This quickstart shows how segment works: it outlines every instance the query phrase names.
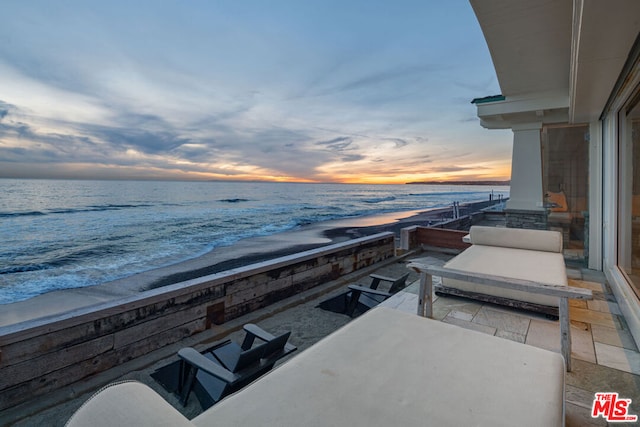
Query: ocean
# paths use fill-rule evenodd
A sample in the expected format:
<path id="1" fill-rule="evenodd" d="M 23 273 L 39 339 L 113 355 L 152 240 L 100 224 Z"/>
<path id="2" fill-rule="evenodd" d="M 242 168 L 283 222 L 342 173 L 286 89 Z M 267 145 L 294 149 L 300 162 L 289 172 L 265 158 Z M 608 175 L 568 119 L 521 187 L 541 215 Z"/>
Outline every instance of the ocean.
<path id="1" fill-rule="evenodd" d="M 327 220 L 357 217 L 392 212 L 421 210 L 450 206 L 454 200 L 462 203 L 488 199 L 491 193 L 508 197 L 509 186 L 388 185 L 322 184 L 243 182 L 108 181 L 54 180 L 24 180 L 0 179 L 0 304 L 16 302 L 55 290 L 91 286 L 197 257 L 219 246 L 231 245 L 241 239 L 272 234 Z"/>

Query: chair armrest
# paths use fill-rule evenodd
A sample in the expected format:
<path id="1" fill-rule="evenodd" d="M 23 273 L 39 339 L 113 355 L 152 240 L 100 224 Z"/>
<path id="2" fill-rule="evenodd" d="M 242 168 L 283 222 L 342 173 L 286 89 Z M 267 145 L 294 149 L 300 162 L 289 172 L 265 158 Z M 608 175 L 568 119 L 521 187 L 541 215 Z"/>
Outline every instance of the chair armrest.
<path id="1" fill-rule="evenodd" d="M 370 274 L 369 277 L 373 279 L 382 280 L 380 281 L 394 282 L 398 279 L 396 278 L 392 278 L 376 274 Z"/>
<path id="2" fill-rule="evenodd" d="M 372 289 L 368 287 L 357 285 L 349 285 L 348 288 L 353 291 L 373 295 L 378 295 L 388 297 L 393 295 L 387 292 L 375 289 Z"/>
<path id="3" fill-rule="evenodd" d="M 590 300 L 594 298 L 591 290 L 568 286 L 561 286 L 539 282 L 508 277 L 459 270 L 455 269 L 412 262 L 406 266 L 418 272 L 434 276 L 459 280 L 474 283 L 498 287 L 498 288 L 515 290 L 563 298 Z"/>
<path id="4" fill-rule="evenodd" d="M 191 347 L 186 347 L 179 350 L 178 355 L 181 359 L 193 366 L 221 380 L 230 384 L 239 379 L 238 376 L 212 361 Z"/>
<path id="5" fill-rule="evenodd" d="M 250 324 L 245 324 L 243 328 L 247 334 L 251 335 L 260 339 L 261 340 L 266 342 L 274 339 L 275 337 L 274 335 L 264 330 L 255 324 L 249 323 Z"/>
<path id="6" fill-rule="evenodd" d="M 255 324 L 249 323 L 250 324 L 245 324 L 243 328 L 247 335 L 244 340 L 242 348 L 246 349 L 250 348 L 253 344 L 254 338 L 257 338 L 263 341 L 267 342 L 272 340 L 276 338 L 274 335 L 264 330 Z M 297 350 L 297 347 L 287 342 L 284 348 L 285 353 L 283 354 L 285 355 Z"/>

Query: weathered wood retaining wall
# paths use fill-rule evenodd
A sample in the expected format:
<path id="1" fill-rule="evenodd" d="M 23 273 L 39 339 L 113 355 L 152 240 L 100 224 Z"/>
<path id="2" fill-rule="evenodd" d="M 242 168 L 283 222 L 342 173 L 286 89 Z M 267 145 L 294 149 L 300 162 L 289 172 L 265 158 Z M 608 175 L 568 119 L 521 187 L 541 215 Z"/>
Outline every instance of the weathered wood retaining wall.
<path id="1" fill-rule="evenodd" d="M 43 319 L 34 320 L 0 328 L 0 410 L 16 405 L 35 396 L 45 394 L 199 332 L 215 324 L 219 324 L 375 263 L 394 256 L 395 248 L 394 233 L 381 233 L 374 235 L 316 249 L 144 292 L 135 296 Z"/>
<path id="2" fill-rule="evenodd" d="M 435 250 L 450 249 L 454 251 L 460 251 L 465 249 L 471 245 L 461 241 L 462 237 L 467 234 L 470 227 L 482 221 L 497 221 L 504 222 L 504 212 L 487 210 L 477 211 L 471 210 L 468 206 L 464 206 L 464 209 L 472 213 L 454 219 L 444 220 L 435 224 L 427 226 L 413 226 L 402 229 L 400 235 L 400 243 L 399 248 L 402 250 L 411 250 L 421 246 L 425 249 L 430 250 Z M 487 202 L 478 202 L 469 205 L 485 207 L 484 204 L 497 204 L 496 200 Z"/>
<path id="3" fill-rule="evenodd" d="M 471 244 L 463 242 L 462 238 L 469 232 L 465 231 L 451 230 L 431 227 L 414 226 L 401 229 L 400 249 L 405 250 L 410 250 L 421 247 L 430 250 L 449 250 L 458 252 L 468 248 Z"/>

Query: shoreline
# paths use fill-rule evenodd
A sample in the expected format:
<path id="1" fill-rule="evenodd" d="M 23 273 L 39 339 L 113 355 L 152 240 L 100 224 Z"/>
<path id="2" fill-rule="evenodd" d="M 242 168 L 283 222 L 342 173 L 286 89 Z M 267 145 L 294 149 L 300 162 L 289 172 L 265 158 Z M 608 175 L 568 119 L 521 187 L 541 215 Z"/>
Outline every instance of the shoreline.
<path id="1" fill-rule="evenodd" d="M 212 274 L 317 248 L 386 231 L 392 231 L 398 236 L 401 228 L 436 220 L 445 212 L 449 212 L 452 208 L 437 208 L 427 211 L 409 211 L 325 221 L 270 235 L 243 239 L 230 246 L 216 248 L 202 256 L 165 267 L 175 271 L 146 285 L 143 290 L 148 290 Z M 230 258 L 230 254 L 240 253 L 237 258 Z"/>
<path id="2" fill-rule="evenodd" d="M 452 212 L 450 207 L 417 210 L 325 221 L 307 225 L 291 230 L 270 235 L 243 239 L 229 246 L 218 247 L 198 257 L 93 286 L 52 291 L 26 300 L 2 305 L 0 312 L 0 327 L 26 321 L 58 314 L 71 310 L 86 307 L 129 296 L 142 292 L 231 269 L 277 258 L 312 249 L 386 231 L 392 231 L 398 236 L 401 228 L 441 221 L 444 214 Z"/>

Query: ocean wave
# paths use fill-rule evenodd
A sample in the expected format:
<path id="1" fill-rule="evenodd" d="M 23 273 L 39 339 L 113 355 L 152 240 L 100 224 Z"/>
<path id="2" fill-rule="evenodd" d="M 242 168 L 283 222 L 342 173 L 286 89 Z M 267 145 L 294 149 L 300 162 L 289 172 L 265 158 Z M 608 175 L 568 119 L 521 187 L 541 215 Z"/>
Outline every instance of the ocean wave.
<path id="1" fill-rule="evenodd" d="M 100 210 L 115 210 L 131 208 L 148 207 L 154 206 L 151 204 L 106 204 L 104 205 L 91 205 L 88 207 L 93 209 Z"/>
<path id="2" fill-rule="evenodd" d="M 128 251 L 126 245 L 116 244 L 108 244 L 106 245 L 102 245 L 74 250 L 70 250 L 67 252 L 51 258 L 47 263 L 43 264 L 51 268 L 59 268 L 77 264 L 83 264 L 109 257 L 127 254 Z"/>
<path id="3" fill-rule="evenodd" d="M 104 205 L 91 205 L 86 207 L 74 208 L 61 208 L 57 209 L 55 208 L 44 211 L 5 212 L 0 212 L 0 218 L 22 217 L 35 216 L 41 216 L 58 214 L 74 214 L 92 212 L 108 211 L 134 208 L 149 207 L 155 206 L 148 204 L 108 204 Z"/>
<path id="4" fill-rule="evenodd" d="M 394 196 L 389 196 L 385 197 L 377 198 L 363 200 L 364 203 L 367 203 L 372 204 L 390 201 L 396 200 L 396 197 Z"/>
<path id="5" fill-rule="evenodd" d="M 0 275 L 11 274 L 39 271 L 46 270 L 51 268 L 51 266 L 44 264 L 37 264 L 35 265 L 21 265 L 8 267 L 0 268 Z"/>
<path id="6" fill-rule="evenodd" d="M 219 202 L 230 203 L 235 203 L 246 202 L 250 201 L 249 199 L 239 198 L 230 198 L 226 199 L 222 199 L 218 200 Z"/>
<path id="7" fill-rule="evenodd" d="M 46 213 L 39 211 L 27 211 L 25 212 L 0 212 L 0 218 L 22 217 L 23 216 L 41 216 L 46 215 Z"/>
<path id="8" fill-rule="evenodd" d="M 64 182 L 56 193 L 49 190 L 50 181 L 23 181 L 22 186 L 43 197 L 30 201 L 17 193 L 7 200 L 0 210 L 0 233 L 3 237 L 3 246 L 0 250 L 0 304 L 63 288 L 81 287 L 101 283 L 191 258 L 217 247 L 230 245 L 241 239 L 272 234 L 323 221 L 404 211 L 421 210 L 450 205 L 455 200 L 463 203 L 471 199 L 488 199 L 490 191 L 458 191 L 464 188 L 442 188 L 445 193 L 409 186 L 384 187 L 363 185 L 338 185 L 220 184 L 134 182 L 125 193 L 118 182 L 106 182 L 85 186 L 83 182 Z"/>
<path id="9" fill-rule="evenodd" d="M 294 221 L 294 225 L 292 228 L 314 224 L 325 221 L 329 221 L 342 218 L 344 217 L 340 215 L 330 214 L 326 214 L 324 215 L 319 215 L 309 218 L 301 218 Z"/>

